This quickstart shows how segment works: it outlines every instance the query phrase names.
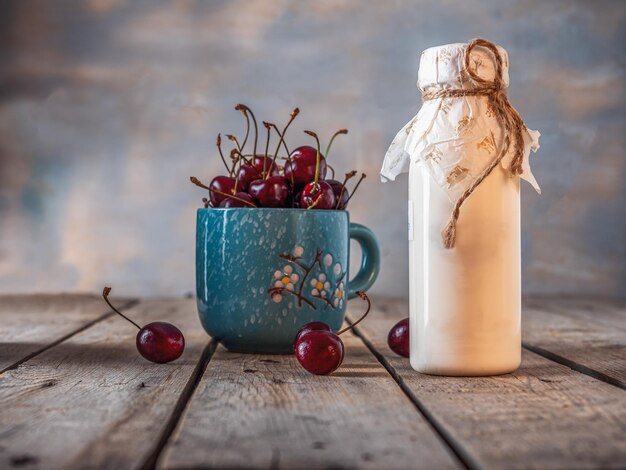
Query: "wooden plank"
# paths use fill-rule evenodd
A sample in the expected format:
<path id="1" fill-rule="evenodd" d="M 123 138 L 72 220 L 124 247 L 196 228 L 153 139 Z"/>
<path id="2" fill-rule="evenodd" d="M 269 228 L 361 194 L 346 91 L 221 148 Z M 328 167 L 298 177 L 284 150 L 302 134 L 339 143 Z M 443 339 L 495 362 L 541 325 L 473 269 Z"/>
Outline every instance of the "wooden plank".
<path id="1" fill-rule="evenodd" d="M 605 381 L 626 389 L 626 303 L 603 301 L 594 302 L 577 299 L 567 299 L 559 302 L 551 299 L 532 299 L 525 302 L 523 317 L 523 339 L 526 347 L 545 356 Z"/>
<path id="2" fill-rule="evenodd" d="M 142 303 L 127 314 L 141 325 L 156 320 L 170 321 L 180 327 L 186 338 L 186 349 L 182 357 L 169 364 L 153 364 L 142 358 L 135 349 L 136 328 L 117 316 L 111 317 L 0 376 L 0 468 L 29 464 L 28 468 L 135 468 L 140 466 L 152 452 L 194 370 L 209 339 L 200 326 L 194 300 L 154 301 Z"/>
<path id="3" fill-rule="evenodd" d="M 71 334 L 104 318 L 111 312 L 101 299 L 93 295 L 4 295 L 0 296 L 0 374 L 9 368 L 14 367 L 22 361 L 34 355 Z M 120 303 L 127 303 L 127 299 Z"/>
<path id="4" fill-rule="evenodd" d="M 380 358 L 410 392 L 418 404 L 425 408 L 433 421 L 467 459 L 467 465 L 474 467 L 501 468 L 622 468 L 626 459 L 626 442 L 624 438 L 626 418 L 626 396 L 622 390 L 577 372 L 527 351 L 523 351 L 523 365 L 517 372 L 503 376 L 484 378 L 459 378 L 430 376 L 417 373 L 410 368 L 408 359 L 399 357 L 389 350 L 386 343 L 387 332 L 394 323 L 408 315 L 407 302 L 373 299 L 376 311 L 356 329 L 371 347 L 380 354 Z"/>
<path id="5" fill-rule="evenodd" d="M 208 368 L 179 425 L 158 463 L 158 468 L 288 468 L 292 469 L 341 468 L 388 469 L 399 468 L 457 468 L 459 464 L 422 416 L 358 338 L 346 332 L 343 336 L 346 349 L 344 365 L 332 375 L 324 377 L 311 375 L 299 366 L 294 356 L 251 355 L 232 353 L 220 348 L 212 358 Z"/>

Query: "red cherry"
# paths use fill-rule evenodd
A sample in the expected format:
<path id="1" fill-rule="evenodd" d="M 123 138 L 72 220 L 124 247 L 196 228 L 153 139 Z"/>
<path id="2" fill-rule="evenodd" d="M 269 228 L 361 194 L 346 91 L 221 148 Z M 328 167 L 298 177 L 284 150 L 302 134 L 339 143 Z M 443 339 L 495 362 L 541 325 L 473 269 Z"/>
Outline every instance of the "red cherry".
<path id="1" fill-rule="evenodd" d="M 312 331 L 316 331 L 320 330 L 325 331 L 332 332 L 332 331 L 329 325 L 323 322 L 319 321 L 314 321 L 306 324 L 299 329 L 294 339 L 293 344 L 294 348 L 299 339 L 304 335 Z"/>
<path id="2" fill-rule="evenodd" d="M 157 363 L 166 363 L 174 360 L 181 356 L 184 350 L 185 344 L 184 337 L 182 333 L 178 328 L 171 324 L 166 322 L 153 322 L 141 327 L 132 320 L 124 315 L 111 304 L 108 298 L 111 288 L 105 287 L 102 294 L 105 301 L 110 308 L 119 315 L 137 327 L 139 331 L 136 337 L 136 346 L 140 354 L 149 361 Z"/>
<path id="3" fill-rule="evenodd" d="M 221 201 L 219 205 L 220 208 L 250 208 L 257 207 L 256 201 L 247 193 L 243 192 L 238 192 L 232 197 L 228 197 Z"/>
<path id="4" fill-rule="evenodd" d="M 239 182 L 238 189 L 243 191 L 247 191 L 250 183 L 255 180 L 260 179 L 263 177 L 260 171 L 253 166 L 248 164 L 243 164 L 240 168 L 238 174 Z"/>
<path id="5" fill-rule="evenodd" d="M 281 176 L 271 176 L 265 180 L 261 179 L 251 182 L 249 188 L 248 192 L 258 203 L 260 207 L 286 207 L 291 191 L 288 181 Z"/>
<path id="6" fill-rule="evenodd" d="M 256 156 L 253 161 L 253 166 L 264 178 L 269 172 L 269 176 L 274 176 L 279 175 L 279 171 L 277 163 L 273 161 L 272 157 L 264 156 Z"/>
<path id="7" fill-rule="evenodd" d="M 308 371 L 314 374 L 321 375 L 327 375 L 333 372 L 341 365 L 344 355 L 344 346 L 339 336 L 331 332 L 320 330 L 313 330 L 303 335 L 296 343 L 295 352 L 296 357 L 300 364 Z"/>
<path id="8" fill-rule="evenodd" d="M 183 352 L 185 344 L 183 335 L 179 329 L 170 323 L 164 322 L 152 322 L 141 328 L 136 337 L 136 345 L 138 350 L 143 357 L 152 362 L 159 363 L 165 363 L 170 362 L 180 357 Z"/>
<path id="9" fill-rule="evenodd" d="M 409 319 L 407 318 L 400 321 L 393 326 L 389 332 L 388 337 L 388 344 L 391 350 L 401 356 L 408 357 L 410 356 L 409 337 Z"/>
<path id="10" fill-rule="evenodd" d="M 295 149 L 290 155 L 290 160 L 285 163 L 284 177 L 290 182 L 293 181 L 295 185 L 303 185 L 315 180 L 315 175 L 317 156 L 317 150 L 309 146 L 302 146 Z M 327 170 L 326 162 L 324 156 L 320 154 L 320 159 L 319 178 L 324 180 Z"/>
<path id="11" fill-rule="evenodd" d="M 303 188 L 300 201 L 302 208 L 329 209 L 334 209 L 335 205 L 335 194 L 332 187 L 324 181 L 319 181 L 317 182 L 310 182 Z"/>
<path id="12" fill-rule="evenodd" d="M 232 177 L 226 176 L 218 176 L 213 179 L 209 185 L 209 188 L 215 191 L 227 194 L 235 194 L 236 179 Z M 209 197 L 214 207 L 218 207 L 221 201 L 227 197 L 212 191 L 209 191 Z"/>
<path id="13" fill-rule="evenodd" d="M 336 180 L 325 180 L 332 188 L 335 195 L 335 205 L 336 209 L 340 210 L 344 210 L 347 206 L 348 201 L 349 197 L 349 193 L 347 189 L 342 183 Z M 336 202 L 339 201 L 339 203 Z"/>

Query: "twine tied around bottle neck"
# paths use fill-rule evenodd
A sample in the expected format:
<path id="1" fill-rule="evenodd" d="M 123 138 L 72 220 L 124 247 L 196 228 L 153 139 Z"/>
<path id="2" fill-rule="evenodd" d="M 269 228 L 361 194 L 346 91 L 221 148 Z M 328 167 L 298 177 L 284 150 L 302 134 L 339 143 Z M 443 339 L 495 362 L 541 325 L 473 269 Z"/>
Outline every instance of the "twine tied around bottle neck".
<path id="1" fill-rule="evenodd" d="M 503 132 L 503 138 L 501 150 L 482 173 L 465 191 L 456 202 L 449 221 L 442 233 L 443 245 L 449 249 L 454 247 L 456 239 L 456 224 L 460 214 L 460 208 L 465 201 L 502 160 L 513 142 L 514 148 L 514 153 L 509 170 L 512 175 L 520 175 L 523 171 L 522 167 L 524 146 L 523 133 L 526 127 L 521 117 L 507 99 L 502 72 L 503 67 L 502 60 L 496 45 L 480 37 L 469 42 L 466 48 L 464 58 L 464 65 L 465 71 L 478 87 L 471 89 L 440 89 L 426 90 L 422 95 L 422 100 L 426 101 L 441 98 L 454 98 L 468 96 L 486 96 L 489 101 Z M 495 58 L 496 72 L 493 81 L 486 80 L 478 76 L 470 67 L 470 53 L 476 46 L 486 48 L 492 52 Z"/>

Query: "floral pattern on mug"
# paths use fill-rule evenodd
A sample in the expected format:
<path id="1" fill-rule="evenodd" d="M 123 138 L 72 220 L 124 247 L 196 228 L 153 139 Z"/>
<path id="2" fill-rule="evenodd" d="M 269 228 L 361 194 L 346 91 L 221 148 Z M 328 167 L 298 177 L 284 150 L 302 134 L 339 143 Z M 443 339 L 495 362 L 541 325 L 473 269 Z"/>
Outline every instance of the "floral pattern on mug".
<path id="1" fill-rule="evenodd" d="M 330 282 L 326 281 L 326 276 L 324 273 L 320 273 L 316 278 L 311 280 L 311 287 L 312 285 L 311 295 L 315 297 L 320 297 L 324 298 L 328 297 L 329 291 L 331 287 Z"/>
<path id="2" fill-rule="evenodd" d="M 304 261 L 306 249 L 299 245 L 294 248 L 292 252 L 279 254 L 279 258 L 288 262 L 274 272 L 272 280 L 272 287 L 268 288 L 268 293 L 272 301 L 276 303 L 282 302 L 285 297 L 290 296 L 296 297 L 299 308 L 304 302 L 316 310 L 319 305 L 318 301 L 323 303 L 325 309 L 331 308 L 336 309 L 343 307 L 345 295 L 345 284 L 344 280 L 346 272 L 342 270 L 341 262 L 335 262 L 334 256 L 330 253 L 324 253 L 318 249 L 310 262 Z"/>

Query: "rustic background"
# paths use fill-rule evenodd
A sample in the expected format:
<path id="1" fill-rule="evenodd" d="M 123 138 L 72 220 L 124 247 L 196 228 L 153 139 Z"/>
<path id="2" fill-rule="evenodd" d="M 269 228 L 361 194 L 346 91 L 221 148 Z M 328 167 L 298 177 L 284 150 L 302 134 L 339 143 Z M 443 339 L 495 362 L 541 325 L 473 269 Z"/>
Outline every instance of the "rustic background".
<path id="1" fill-rule="evenodd" d="M 294 105 L 303 110 L 291 133 L 291 145 L 310 141 L 300 131 L 311 127 L 326 136 L 339 127 L 349 127 L 349 137 L 337 141 L 332 161 L 340 172 L 355 168 L 370 175 L 351 207 L 352 220 L 370 225 L 380 237 L 385 263 L 375 291 L 395 295 L 407 294 L 406 228 L 406 178 L 383 186 L 376 177 L 386 148 L 397 130 L 417 111 L 420 101 L 415 85 L 419 53 L 426 47 L 483 36 L 503 45 L 510 52 L 512 85 L 509 96 L 531 128 L 542 131 L 541 148 L 532 165 L 544 193 L 539 197 L 526 184 L 523 190 L 523 229 L 524 291 L 528 293 L 567 293 L 626 297 L 626 161 L 624 157 L 626 126 L 626 2 L 614 1 L 356 1 L 193 1 L 159 2 L 104 0 L 51 2 L 16 0 L 0 4 L 0 292 L 63 291 L 94 291 L 111 282 L 121 295 L 179 295 L 194 290 L 194 214 L 203 194 L 187 182 L 190 173 L 208 179 L 222 168 L 212 145 L 217 132 L 243 131 L 241 116 L 231 108 L 239 101 L 249 104 L 261 118 L 283 123 Z"/>

